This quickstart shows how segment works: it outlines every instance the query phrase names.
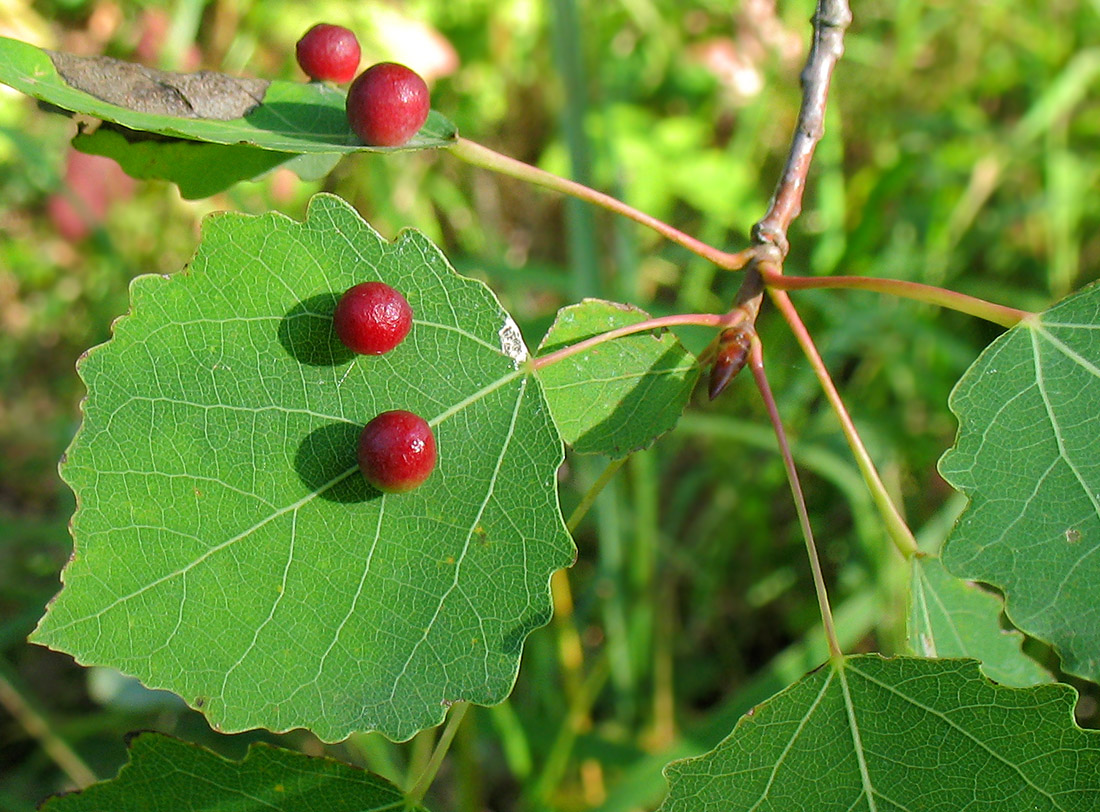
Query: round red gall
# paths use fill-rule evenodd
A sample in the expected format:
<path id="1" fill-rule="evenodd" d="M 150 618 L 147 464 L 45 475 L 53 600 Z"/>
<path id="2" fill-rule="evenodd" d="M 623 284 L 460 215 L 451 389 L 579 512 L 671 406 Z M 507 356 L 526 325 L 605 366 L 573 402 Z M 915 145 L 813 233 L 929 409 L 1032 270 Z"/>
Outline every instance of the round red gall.
<path id="1" fill-rule="evenodd" d="M 389 352 L 404 340 L 411 327 L 413 314 L 409 303 L 399 291 L 382 282 L 366 282 L 354 286 L 346 291 L 338 302 L 333 315 L 333 326 L 338 337 L 345 346 L 358 354 L 379 355 Z"/>
<path id="2" fill-rule="evenodd" d="M 437 449 L 434 436 L 429 425 L 422 417 L 406 410 L 394 410 L 381 413 L 366 424 L 360 436 L 358 454 L 360 468 L 367 482 L 384 493 L 402 493 L 417 488 L 430 476 L 437 462 Z"/>
<path id="3" fill-rule="evenodd" d="M 350 86 L 347 98 L 347 115 L 350 127 L 366 145 L 394 147 L 403 145 L 425 124 L 430 108 L 430 95 L 427 85 L 419 75 L 407 67 L 394 63 L 378 63 L 360 74 Z"/>
<path id="4" fill-rule="evenodd" d="M 360 62 L 361 52 L 359 43 L 354 33 L 350 30 L 341 26 L 322 23 L 310 28 L 296 44 L 296 53 L 298 62 L 303 71 L 314 80 L 331 81 L 339 83 L 349 82 L 354 78 Z"/>

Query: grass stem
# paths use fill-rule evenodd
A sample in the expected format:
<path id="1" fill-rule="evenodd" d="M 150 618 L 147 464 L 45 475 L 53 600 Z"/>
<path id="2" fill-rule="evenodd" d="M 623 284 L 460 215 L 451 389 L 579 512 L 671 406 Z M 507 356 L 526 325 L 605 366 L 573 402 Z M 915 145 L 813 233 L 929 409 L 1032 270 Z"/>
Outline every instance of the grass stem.
<path id="1" fill-rule="evenodd" d="M 23 694 L 7 677 L 4 673 L 0 672 L 0 703 L 31 737 L 38 741 L 44 751 L 67 776 L 77 789 L 82 789 L 96 782 L 97 778 L 95 774 L 69 744 L 56 734 L 48 720 L 36 710 Z"/>

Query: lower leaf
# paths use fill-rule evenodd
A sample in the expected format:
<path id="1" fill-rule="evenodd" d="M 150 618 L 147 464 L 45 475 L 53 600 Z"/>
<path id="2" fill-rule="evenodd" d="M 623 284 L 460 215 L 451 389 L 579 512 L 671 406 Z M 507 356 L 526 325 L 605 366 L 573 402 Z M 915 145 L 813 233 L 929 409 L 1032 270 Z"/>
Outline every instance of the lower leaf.
<path id="1" fill-rule="evenodd" d="M 868 655 L 850 657 L 819 669 L 743 716 L 727 739 L 706 755 L 668 765 L 669 794 L 662 812 L 766 810 L 773 812 L 835 812 L 901 810 L 991 812 L 1038 809 L 1071 812 L 1095 808 L 1100 792 L 1100 733 L 1081 730 L 1073 721 L 1075 690 L 1060 684 L 1015 689 L 998 686 L 981 675 L 976 661 L 892 658 Z"/>
<path id="2" fill-rule="evenodd" d="M 328 812 L 379 812 L 396 809 L 421 810 L 421 806 L 405 807 L 405 795 L 382 777 L 331 759 L 314 757 L 260 743 L 251 745 L 243 761 L 226 760 L 208 749 L 157 733 L 141 733 L 130 740 L 129 759 L 116 778 L 92 785 L 85 790 L 51 798 L 41 808 L 43 812 L 145 812 L 152 809 L 202 810 L 209 812 L 262 809 L 266 812 L 301 812 L 305 810 L 324 810 Z"/>

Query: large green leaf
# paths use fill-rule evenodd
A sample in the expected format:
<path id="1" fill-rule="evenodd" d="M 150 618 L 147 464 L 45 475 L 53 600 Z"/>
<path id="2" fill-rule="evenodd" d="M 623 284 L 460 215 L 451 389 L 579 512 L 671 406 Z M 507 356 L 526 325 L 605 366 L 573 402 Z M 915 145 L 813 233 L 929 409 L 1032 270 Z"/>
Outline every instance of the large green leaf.
<path id="1" fill-rule="evenodd" d="M 112 666 L 153 686 L 175 691 L 223 730 L 308 727 L 330 742 L 357 730 L 377 729 L 399 740 L 438 722 L 453 701 L 499 702 L 511 691 L 525 636 L 550 617 L 549 576 L 575 555 L 557 505 L 556 476 L 562 445 L 514 324 L 484 284 L 458 276 L 428 239 L 411 230 L 387 244 L 341 199 L 323 194 L 313 199 L 304 224 L 279 216 L 216 215 L 205 222 L 202 244 L 188 269 L 169 277 L 143 276 L 132 283 L 132 312 L 116 324 L 113 340 L 88 352 L 79 369 L 88 387 L 83 423 L 61 469 L 80 505 L 72 521 L 76 552 L 62 575 L 64 586 L 31 639 L 73 654 L 82 663 Z M 396 407 L 422 414 L 435 429 L 439 466 L 424 485 L 410 493 L 382 495 L 369 487 L 357 470 L 355 448 L 360 429 L 373 415 Z M 340 291 L 370 278 L 383 280 L 404 292 L 414 311 L 413 331 L 399 347 L 384 356 L 352 356 L 334 337 L 330 318 Z"/>
<path id="2" fill-rule="evenodd" d="M 910 585 L 908 625 L 909 644 L 915 653 L 930 658 L 968 657 L 981 660 L 983 672 L 996 682 L 1013 687 L 1022 687 L 1053 681 L 1052 676 L 1021 650 L 1022 636 L 1019 632 L 1002 630 L 999 623 L 1003 604 L 996 596 L 950 575 L 938 557 L 914 557 Z"/>
<path id="3" fill-rule="evenodd" d="M 648 445 L 657 437 L 673 427 L 688 402 L 699 372 L 696 360 L 670 332 L 655 334 L 651 331 L 611 340 L 541 368 L 539 375 L 561 434 L 577 453 L 598 453 L 618 459 Z M 542 356 L 613 329 L 634 325 L 649 318 L 648 314 L 635 307 L 589 298 L 581 303 L 562 308 L 538 351 Z"/>
<path id="4" fill-rule="evenodd" d="M 350 129 L 345 115 L 345 91 L 320 83 L 240 79 L 209 71 L 198 74 L 170 74 L 103 57 L 84 59 L 46 51 L 21 41 L 0 37 L 0 81 L 63 110 L 92 116 L 135 130 L 225 145 L 247 145 L 289 153 L 344 153 L 361 150 L 382 151 L 418 149 L 449 146 L 457 136 L 455 125 L 436 112 L 432 112 L 421 131 L 400 148 L 365 147 Z M 59 72 L 55 59 L 62 65 L 72 84 Z"/>
<path id="5" fill-rule="evenodd" d="M 313 757 L 263 744 L 253 744 L 242 761 L 229 761 L 203 747 L 155 733 L 143 733 L 130 740 L 129 761 L 113 780 L 97 783 L 80 792 L 53 797 L 42 806 L 43 812 L 145 812 L 164 809 L 194 812 L 380 812 L 384 810 L 423 810 L 418 806 L 407 806 L 404 794 L 383 778 L 328 758 Z"/>
<path id="6" fill-rule="evenodd" d="M 945 546 L 943 554 L 944 565 L 957 576 L 994 585 L 1005 593 L 1007 617 L 1021 630 L 1051 643 L 1061 655 L 1065 671 L 1100 682 L 1100 286 L 1094 285 L 1017 326 L 993 343 L 960 380 L 949 402 L 960 423 L 956 446 L 941 459 L 940 470 L 945 479 L 971 499 Z"/>
<path id="7" fill-rule="evenodd" d="M 671 764 L 665 769 L 671 788 L 662 812 L 766 812 L 838 812 L 904 810 L 927 812 L 1046 810 L 1073 812 L 1095 809 L 1100 795 L 1100 733 L 1080 730 L 1073 722 L 1074 690 L 1066 685 L 1047 685 L 1024 689 L 1001 688 L 984 678 L 973 660 L 889 659 L 870 655 L 851 657 L 815 671 L 744 716 L 726 740 L 705 756 Z"/>

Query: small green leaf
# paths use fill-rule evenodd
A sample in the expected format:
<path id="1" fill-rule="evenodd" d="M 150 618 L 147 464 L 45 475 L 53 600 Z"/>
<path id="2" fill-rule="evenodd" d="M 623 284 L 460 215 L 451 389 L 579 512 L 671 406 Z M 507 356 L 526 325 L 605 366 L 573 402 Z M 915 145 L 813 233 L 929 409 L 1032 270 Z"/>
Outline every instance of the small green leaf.
<path id="1" fill-rule="evenodd" d="M 948 570 L 960 578 L 985 582 L 999 588 L 1005 595 L 1006 613 L 1016 627 L 1053 645 L 1062 658 L 1064 671 L 1100 682 L 1100 377 L 1100 285 L 1094 284 L 1006 333 L 986 349 L 958 383 L 949 402 L 960 423 L 956 445 L 942 457 L 939 468 L 946 481 L 970 498 L 970 503 L 944 546 L 943 561 Z"/>
<path id="2" fill-rule="evenodd" d="M 1052 675 L 1021 651 L 1022 636 L 1018 632 L 1001 630 L 999 622 L 1003 604 L 996 596 L 950 575 L 937 557 L 920 557 L 913 560 L 908 621 L 909 643 L 915 653 L 923 657 L 936 658 L 970 657 L 981 661 L 983 672 L 994 681 L 1010 687 L 1021 687 L 1053 681 Z"/>
<path id="3" fill-rule="evenodd" d="M 454 124 L 433 110 L 418 134 L 399 148 L 365 147 L 350 129 L 345 115 L 346 92 L 324 84 L 242 79 L 208 71 L 193 75 L 161 72 L 106 57 L 82 58 L 45 51 L 21 41 L 0 37 L 0 81 L 33 97 L 67 111 L 92 116 L 135 130 L 225 145 L 241 144 L 288 153 L 345 153 L 364 150 L 371 151 L 410 150 L 450 146 L 458 136 Z M 59 71 L 58 64 L 64 69 L 68 82 Z"/>
<path id="4" fill-rule="evenodd" d="M 253 179 L 297 156 L 293 153 L 277 152 L 244 145 L 227 145 L 150 135 L 136 131 L 113 129 L 104 124 L 93 133 L 79 134 L 73 139 L 73 147 L 84 153 L 111 158 L 131 177 L 142 180 L 155 179 L 176 183 L 184 199 L 198 199 L 218 193 L 241 181 Z"/>
<path id="5" fill-rule="evenodd" d="M 655 334 L 651 331 L 617 338 L 541 368 L 539 372 L 554 418 L 566 442 L 578 453 L 602 454 L 617 459 L 649 445 L 655 438 L 672 429 L 689 400 L 698 375 L 698 364 L 672 333 Z M 649 315 L 636 307 L 593 299 L 561 309 L 538 351 L 541 356 L 599 334 L 647 320 Z"/>
<path id="6" fill-rule="evenodd" d="M 1014 690 L 996 685 L 982 676 L 974 660 L 885 659 L 875 655 L 850 657 L 817 670 L 741 718 L 728 738 L 706 755 L 668 765 L 669 795 L 662 812 L 765 812 L 885 812 L 889 810 L 996 812 L 1037 809 L 1070 812 L 1093 809 L 1100 794 L 1100 732 L 1080 730 L 1072 720 L 1076 691 L 1061 683 Z"/>
<path id="7" fill-rule="evenodd" d="M 49 798 L 42 807 L 43 812 L 147 812 L 156 808 L 196 812 L 239 812 L 262 809 L 268 812 L 380 812 L 384 810 L 422 810 L 422 806 L 407 807 L 404 794 L 383 778 L 329 758 L 313 757 L 261 743 L 252 744 L 242 761 L 227 760 L 205 748 L 160 734 L 147 732 L 131 738 L 127 761 L 115 779 L 100 782 L 81 791 Z"/>
<path id="8" fill-rule="evenodd" d="M 88 388 L 83 422 L 61 470 L 79 500 L 72 523 L 75 551 L 61 578 L 65 582 L 32 639 L 70 653 L 83 663 L 109 666 L 179 694 L 221 730 L 309 728 L 327 742 L 370 728 L 400 740 L 441 721 L 448 704 L 461 700 L 494 705 L 511 691 L 525 637 L 550 618 L 549 575 L 572 562 L 575 551 L 557 507 L 556 477 L 563 448 L 513 322 L 484 284 L 458 276 L 433 244 L 414 230 L 387 244 L 339 197 L 315 196 L 303 224 L 279 215 L 216 215 L 206 220 L 199 250 L 187 269 L 170 277 L 144 276 L 133 281 L 131 313 L 116 323 L 113 340 L 90 351 L 78 366 Z M 362 427 L 381 411 L 400 408 L 420 414 L 434 427 L 439 465 L 424 485 L 406 494 L 383 494 L 370 488 L 358 470 L 355 447 Z M 382 356 L 352 356 L 335 337 L 331 314 L 342 291 L 366 280 L 382 280 L 403 292 L 414 312 L 413 328 L 401 346 Z"/>

